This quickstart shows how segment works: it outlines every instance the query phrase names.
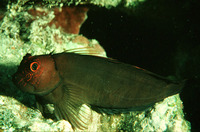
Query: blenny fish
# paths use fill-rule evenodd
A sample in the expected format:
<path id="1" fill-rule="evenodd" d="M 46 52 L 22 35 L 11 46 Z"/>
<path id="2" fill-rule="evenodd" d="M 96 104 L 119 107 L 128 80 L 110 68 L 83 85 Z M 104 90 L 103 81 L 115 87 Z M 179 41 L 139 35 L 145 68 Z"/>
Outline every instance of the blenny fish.
<path id="1" fill-rule="evenodd" d="M 18 70 L 13 76 L 13 83 L 21 90 L 35 95 L 37 100 L 37 105 L 41 110 L 43 100 L 48 102 L 54 104 L 54 113 L 58 120 L 64 119 L 69 121 L 73 128 L 83 129 L 88 127 L 85 120 L 87 112 L 81 111 L 81 107 L 84 103 L 94 110 L 100 113 L 112 114 L 121 113 L 132 111 L 144 110 L 149 107 L 169 96 L 179 93 L 185 83 L 172 81 L 153 73 L 138 67 L 123 63 L 113 59 L 88 55 L 83 55 L 75 53 L 64 52 L 63 53 L 33 56 L 28 54 L 24 57 L 18 68 Z"/>

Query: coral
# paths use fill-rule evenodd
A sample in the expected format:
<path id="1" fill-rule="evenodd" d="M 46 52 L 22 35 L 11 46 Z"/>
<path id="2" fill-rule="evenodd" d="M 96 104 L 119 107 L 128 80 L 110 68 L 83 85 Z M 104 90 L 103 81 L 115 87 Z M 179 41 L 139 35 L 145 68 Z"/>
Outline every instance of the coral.
<path id="1" fill-rule="evenodd" d="M 62 7 L 56 7 L 51 10 L 49 10 L 43 7 L 32 8 L 28 11 L 33 17 L 32 21 L 36 20 L 38 17 L 42 17 L 47 16 L 50 12 L 54 12 L 54 16 L 55 16 L 49 23 L 48 25 L 51 26 L 56 26 L 56 28 L 60 28 L 67 33 L 78 34 L 79 32 L 80 27 L 82 23 L 86 20 L 87 16 L 86 14 L 88 10 L 88 8 L 84 7 L 74 7 L 64 6 Z"/>
<path id="2" fill-rule="evenodd" d="M 124 1 L 120 0 L 86 0 L 88 1 L 84 0 L 58 0 L 60 1 L 56 0 L 42 0 L 45 2 L 49 3 L 51 7 L 52 6 L 56 6 L 60 4 L 61 3 L 63 3 L 67 5 L 76 5 L 91 4 L 104 7 L 108 8 L 112 7 L 116 7 L 120 5 L 124 5 L 123 6 L 131 8 L 132 7 L 136 7 L 134 6 L 139 5 L 137 4 L 143 2 L 146 0 L 122 0 Z"/>
<path id="3" fill-rule="evenodd" d="M 84 22 L 86 18 L 86 14 L 88 10 L 86 7 L 63 7 L 62 7 L 60 12 L 59 9 L 60 8 L 56 8 L 54 12 L 55 16 L 55 17 L 50 23 L 50 25 L 55 24 L 57 28 L 60 26 L 64 29 L 65 32 L 69 33 L 78 34 L 79 32 L 80 27 L 83 22 Z"/>
<path id="4" fill-rule="evenodd" d="M 67 51 L 74 51 L 82 49 L 81 53 L 92 54 L 107 57 L 105 52 L 96 39 L 90 40 L 83 36 L 78 34 L 80 26 L 85 19 L 85 13 L 87 12 L 87 8 L 83 7 L 60 7 L 48 8 L 56 5 L 56 1 L 48 6 L 38 7 L 38 5 L 34 6 L 30 4 L 26 4 L 20 0 L 16 3 L 9 3 L 7 6 L 7 11 L 1 20 L 0 33 L 0 66 L 1 68 L 0 75 L 0 129 L 8 131 L 29 131 L 27 130 L 36 131 L 72 131 L 71 125 L 67 121 L 63 120 L 55 122 L 51 119 L 45 118 L 41 115 L 40 111 L 35 108 L 35 100 L 34 96 L 20 91 L 14 86 L 11 80 L 13 74 L 16 70 L 23 57 L 26 53 L 30 53 L 33 55 L 56 53 Z M 190 124 L 184 118 L 182 110 L 182 103 L 178 95 L 167 98 L 162 102 L 157 103 L 154 107 L 142 112 L 131 112 L 126 114 L 112 115 L 99 114 L 94 111 L 92 113 L 93 117 L 89 126 L 88 131 L 118 131 L 122 130 L 127 131 L 190 131 Z M 112 1 L 103 1 L 90 1 L 91 4 L 101 5 L 106 7 L 119 5 L 120 0 Z M 126 5 L 134 1 L 127 0 Z M 63 19 L 67 20 L 68 23 L 63 24 Z M 57 6 L 63 3 L 59 0 Z M 49 2 L 49 0 L 44 0 L 42 1 Z M 63 9 L 60 13 L 59 9 Z M 72 14 L 69 18 L 68 14 Z M 62 22 L 59 23 L 61 18 Z M 77 3 L 81 3 L 79 0 Z M 71 25 L 77 25 L 75 27 Z M 70 33 L 76 33 L 74 34 L 68 34 Z"/>

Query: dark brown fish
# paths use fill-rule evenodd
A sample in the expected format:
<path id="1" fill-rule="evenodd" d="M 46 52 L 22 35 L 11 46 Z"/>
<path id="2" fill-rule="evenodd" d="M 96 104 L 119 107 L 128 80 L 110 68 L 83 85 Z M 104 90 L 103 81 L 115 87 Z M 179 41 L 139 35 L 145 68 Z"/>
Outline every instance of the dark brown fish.
<path id="1" fill-rule="evenodd" d="M 36 95 L 37 98 L 48 101 L 48 103 L 53 103 L 55 108 L 55 114 L 58 119 L 66 119 L 71 123 L 73 128 L 78 128 L 82 129 L 86 127 L 87 124 L 83 118 L 86 117 L 87 112 L 80 112 L 80 108 L 82 104 L 86 104 L 98 112 L 110 114 L 139 110 L 144 110 L 155 103 L 162 100 L 167 97 L 179 93 L 184 83 L 177 83 L 140 68 L 132 65 L 122 63 L 111 59 L 100 57 L 70 53 L 58 53 L 60 54 L 48 55 L 32 56 L 28 54 L 24 57 L 17 71 L 13 76 L 13 80 L 17 87 L 23 91 Z M 38 104 L 40 105 L 41 100 Z"/>

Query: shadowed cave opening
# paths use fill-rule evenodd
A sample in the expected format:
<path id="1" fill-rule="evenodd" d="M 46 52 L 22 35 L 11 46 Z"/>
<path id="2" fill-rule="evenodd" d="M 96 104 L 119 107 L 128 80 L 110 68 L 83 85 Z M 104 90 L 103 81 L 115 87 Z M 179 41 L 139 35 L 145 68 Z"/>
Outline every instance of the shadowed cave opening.
<path id="1" fill-rule="evenodd" d="M 192 130 L 198 130 L 199 118 L 197 109 L 199 106 L 197 99 L 200 92 L 200 85 L 199 81 L 200 77 L 200 72 L 198 68 L 200 61 L 200 53 L 197 51 L 200 51 L 200 29 L 198 25 L 199 21 L 197 15 L 192 15 L 199 11 L 198 5 L 200 5 L 200 2 L 195 1 L 191 2 L 184 0 L 184 2 L 174 1 L 170 0 L 170 1 L 165 0 L 163 1 L 154 0 L 142 3 L 133 9 L 116 8 L 106 9 L 107 8 L 90 7 L 87 20 L 84 23 L 81 28 L 80 33 L 90 39 L 96 38 L 106 51 L 107 56 L 121 61 L 127 63 L 138 66 L 163 76 L 174 76 L 180 80 L 187 79 L 188 80 L 181 94 L 181 98 L 184 104 L 184 113 L 187 120 L 191 122 Z"/>

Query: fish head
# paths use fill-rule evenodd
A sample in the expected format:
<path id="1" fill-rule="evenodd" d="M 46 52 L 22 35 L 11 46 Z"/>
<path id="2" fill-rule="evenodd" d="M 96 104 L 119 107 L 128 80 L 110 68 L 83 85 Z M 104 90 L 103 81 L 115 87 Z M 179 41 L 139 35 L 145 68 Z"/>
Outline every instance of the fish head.
<path id="1" fill-rule="evenodd" d="M 51 55 L 47 55 L 33 56 L 29 55 L 31 54 L 26 54 L 20 64 L 17 71 L 13 76 L 13 81 L 16 86 L 21 90 L 28 93 L 41 95 L 46 94 L 50 92 L 54 89 L 56 88 L 60 81 L 59 73 L 58 73 L 56 69 L 55 62 Z"/>

